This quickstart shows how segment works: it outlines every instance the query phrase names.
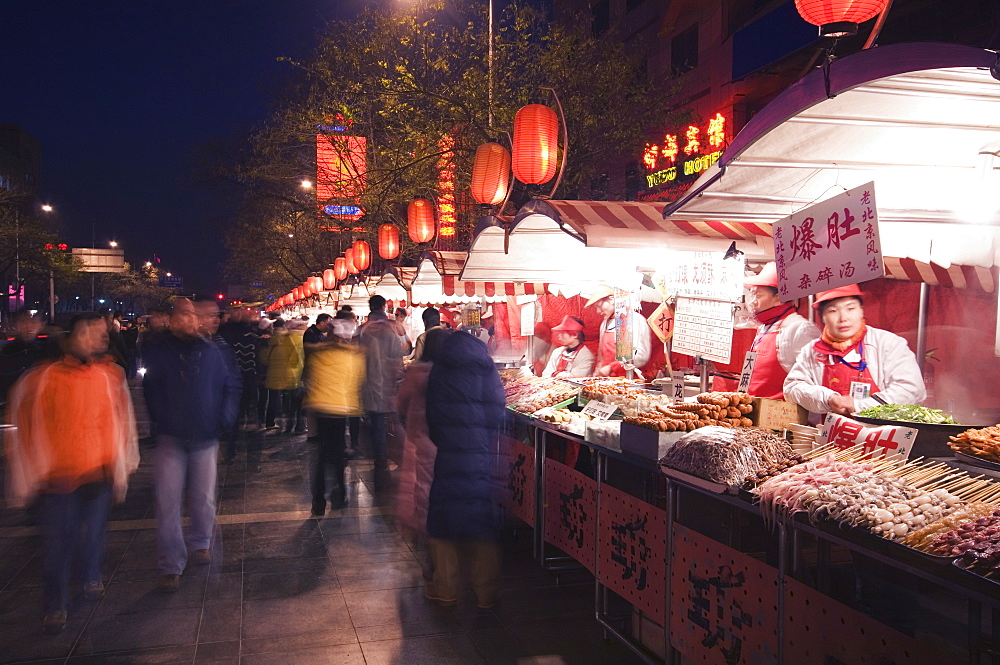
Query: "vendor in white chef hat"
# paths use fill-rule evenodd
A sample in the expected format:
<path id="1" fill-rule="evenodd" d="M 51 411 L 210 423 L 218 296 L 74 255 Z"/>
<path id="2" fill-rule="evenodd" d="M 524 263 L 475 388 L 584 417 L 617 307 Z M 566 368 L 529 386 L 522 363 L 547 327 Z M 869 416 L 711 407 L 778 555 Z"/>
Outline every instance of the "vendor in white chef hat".
<path id="1" fill-rule="evenodd" d="M 819 337 L 819 332 L 814 324 L 798 314 L 794 304 L 782 302 L 778 290 L 778 277 L 775 262 L 768 262 L 757 275 L 743 279 L 749 291 L 747 304 L 760 324 L 751 348 L 756 357 L 748 389 L 750 395 L 772 399 L 784 399 L 783 387 L 787 374 L 794 364 L 801 350 Z"/>
<path id="2" fill-rule="evenodd" d="M 918 404 L 926 397 L 922 376 L 914 354 L 909 348 L 905 339 L 887 331 L 867 326 L 864 317 L 862 293 L 856 284 L 836 288 L 816 295 L 814 307 L 820 315 L 823 326 L 821 338 L 802 349 L 783 386 L 785 398 L 815 413 L 831 412 L 848 415 L 878 404 L 870 395 L 877 394 L 885 403 Z"/>

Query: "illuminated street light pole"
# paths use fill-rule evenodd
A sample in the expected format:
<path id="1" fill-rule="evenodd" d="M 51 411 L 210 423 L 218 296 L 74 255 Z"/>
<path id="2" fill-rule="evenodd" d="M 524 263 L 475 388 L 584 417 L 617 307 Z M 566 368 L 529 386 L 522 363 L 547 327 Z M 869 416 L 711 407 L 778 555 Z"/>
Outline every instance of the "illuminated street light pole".
<path id="1" fill-rule="evenodd" d="M 54 278 L 54 271 L 50 264 L 49 279 L 49 324 L 54 323 L 55 317 L 55 301 Z M 48 204 L 41 205 L 41 210 L 46 213 L 53 213 L 53 207 Z"/>

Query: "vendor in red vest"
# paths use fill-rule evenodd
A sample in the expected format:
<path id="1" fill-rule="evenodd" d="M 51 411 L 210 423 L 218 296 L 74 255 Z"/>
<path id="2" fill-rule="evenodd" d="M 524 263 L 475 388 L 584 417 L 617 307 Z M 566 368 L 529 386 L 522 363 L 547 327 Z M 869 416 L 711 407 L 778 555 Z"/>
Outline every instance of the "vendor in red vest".
<path id="1" fill-rule="evenodd" d="M 542 373 L 542 377 L 568 378 L 592 376 L 594 367 L 594 355 L 584 344 L 585 339 L 584 324 L 579 318 L 569 315 L 565 315 L 561 323 L 552 329 L 560 346 L 555 348 L 552 352 L 548 363 Z"/>
<path id="2" fill-rule="evenodd" d="M 784 384 L 786 398 L 815 413 L 833 412 L 847 416 L 878 404 L 870 395 L 876 394 L 887 403 L 904 404 L 919 404 L 926 395 L 921 373 L 914 354 L 909 348 L 905 339 L 887 331 L 867 326 L 864 317 L 862 293 L 856 284 L 830 290 L 816 295 L 814 307 L 818 310 L 823 326 L 821 338 L 801 351 Z"/>
<path id="3" fill-rule="evenodd" d="M 757 354 L 748 391 L 753 396 L 774 399 L 784 399 L 783 385 L 789 371 L 794 364 L 801 350 L 819 337 L 819 332 L 815 325 L 797 313 L 795 305 L 791 303 L 783 303 L 778 294 L 778 278 L 775 262 L 768 262 L 758 275 L 744 279 L 744 283 L 749 289 L 748 305 L 760 324 L 750 350 Z"/>
<path id="4" fill-rule="evenodd" d="M 625 366 L 617 359 L 615 307 L 613 299 L 614 288 L 601 284 L 585 304 L 585 308 L 595 307 L 602 319 L 599 331 L 598 350 L 594 374 L 596 376 L 625 376 Z M 638 334 L 633 334 L 633 366 L 640 368 L 646 365 L 650 357 L 650 339 L 651 332 L 645 322 L 637 318 L 640 324 Z"/>

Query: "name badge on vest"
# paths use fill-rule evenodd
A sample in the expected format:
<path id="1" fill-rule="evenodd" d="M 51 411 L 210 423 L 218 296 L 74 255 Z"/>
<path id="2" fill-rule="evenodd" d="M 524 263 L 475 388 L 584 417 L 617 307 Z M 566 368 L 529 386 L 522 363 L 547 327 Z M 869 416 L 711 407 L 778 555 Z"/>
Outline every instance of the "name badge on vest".
<path id="1" fill-rule="evenodd" d="M 748 392 L 754 370 L 757 353 L 749 350 L 746 354 L 740 374 L 740 378 L 737 390 L 739 392 Z"/>
<path id="2" fill-rule="evenodd" d="M 870 385 L 865 382 L 851 381 L 850 395 L 853 399 L 858 400 L 867 398 L 870 394 Z"/>

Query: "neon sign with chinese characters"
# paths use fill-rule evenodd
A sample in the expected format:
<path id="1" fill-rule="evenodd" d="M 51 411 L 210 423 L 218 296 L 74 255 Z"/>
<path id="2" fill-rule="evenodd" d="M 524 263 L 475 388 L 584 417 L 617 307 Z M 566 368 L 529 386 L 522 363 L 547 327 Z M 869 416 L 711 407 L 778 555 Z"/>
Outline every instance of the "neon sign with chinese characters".
<path id="1" fill-rule="evenodd" d="M 657 143 L 647 143 L 642 159 L 646 172 L 647 187 L 655 187 L 676 181 L 678 177 L 695 175 L 710 168 L 719 158 L 730 139 L 729 120 L 721 113 L 717 113 L 705 123 L 697 125 L 692 124 L 680 131 L 666 133 Z"/>
<path id="2" fill-rule="evenodd" d="M 443 238 L 450 238 L 455 236 L 457 219 L 455 191 L 455 170 L 454 153 L 455 141 L 453 137 L 445 135 L 438 142 L 440 156 L 437 163 L 438 173 L 438 197 L 439 235 Z"/>

